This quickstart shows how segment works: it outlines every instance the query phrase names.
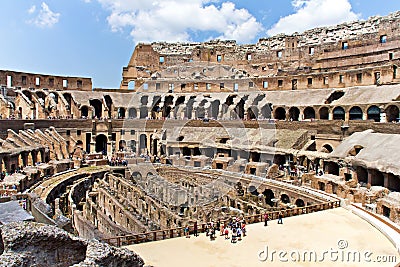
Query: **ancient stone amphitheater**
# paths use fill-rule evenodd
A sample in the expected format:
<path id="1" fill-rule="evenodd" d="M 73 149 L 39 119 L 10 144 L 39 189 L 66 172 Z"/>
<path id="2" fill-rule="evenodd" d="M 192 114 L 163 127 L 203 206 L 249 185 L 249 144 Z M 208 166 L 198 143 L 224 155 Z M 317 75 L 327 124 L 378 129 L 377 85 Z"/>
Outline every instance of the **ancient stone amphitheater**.
<path id="1" fill-rule="evenodd" d="M 242 217 L 249 223 L 260 222 L 266 212 L 274 220 L 280 213 L 288 217 L 346 206 L 357 210 L 399 233 L 400 213 L 400 123 L 400 11 L 386 16 L 293 34 L 260 39 L 256 44 L 240 45 L 233 41 L 216 40 L 200 43 L 141 43 L 136 46 L 127 66 L 123 68 L 120 89 L 92 88 L 91 78 L 68 77 L 0 70 L 0 117 L 0 204 L 5 204 L 17 201 L 35 221 L 58 227 L 10 221 L 26 218 L 13 209 L 5 217 L 0 206 L 0 223 L 3 234 L 0 249 L 1 266 L 104 266 L 143 266 L 143 262 L 138 255 L 103 244 L 120 246 L 183 236 L 183 227 L 198 221 L 200 232 L 210 220 L 226 221 L 233 217 Z M 83 238 L 99 240 L 103 243 L 72 237 L 58 228 Z M 48 247 L 48 239 L 58 245 Z M 399 246 L 395 238 L 392 244 Z"/>

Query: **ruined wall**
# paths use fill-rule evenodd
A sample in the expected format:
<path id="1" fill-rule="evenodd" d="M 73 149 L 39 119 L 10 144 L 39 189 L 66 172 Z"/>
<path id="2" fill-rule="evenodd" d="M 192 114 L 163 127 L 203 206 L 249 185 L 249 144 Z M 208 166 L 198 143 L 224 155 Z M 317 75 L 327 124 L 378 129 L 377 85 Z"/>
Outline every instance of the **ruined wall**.
<path id="1" fill-rule="evenodd" d="M 91 78 L 61 76 L 59 76 L 40 74 L 19 72 L 7 70 L 0 70 L 0 85 L 3 86 L 18 88 L 30 88 L 37 89 L 46 88 L 52 90 L 81 90 L 90 91 L 92 88 L 92 83 Z M 11 84 L 9 83 L 11 80 Z"/>
<path id="2" fill-rule="evenodd" d="M 352 22 L 330 27 L 312 29 L 301 34 L 297 33 L 289 36 L 283 34 L 268 38 L 260 39 L 258 43 L 253 45 L 239 45 L 234 41 L 214 40 L 202 43 L 172 43 L 158 42 L 150 44 L 139 44 L 136 48 L 127 67 L 123 68 L 123 78 L 120 89 L 128 89 L 129 81 L 134 81 L 136 90 L 143 91 L 177 91 L 181 92 L 207 89 L 212 92 L 219 91 L 234 91 L 237 87 L 239 91 L 266 90 L 290 90 L 340 87 L 340 88 L 358 85 L 385 84 L 398 81 L 393 66 L 399 65 L 399 42 L 400 30 L 398 23 L 400 16 L 400 11 L 385 17 L 373 17 L 366 21 Z M 242 73 L 229 78 L 218 71 L 203 72 L 194 70 L 195 67 L 204 64 L 224 65 L 233 69 L 231 74 Z M 219 89 L 218 83 L 225 83 L 223 87 Z M 253 81 L 251 87 L 245 79 Z"/>

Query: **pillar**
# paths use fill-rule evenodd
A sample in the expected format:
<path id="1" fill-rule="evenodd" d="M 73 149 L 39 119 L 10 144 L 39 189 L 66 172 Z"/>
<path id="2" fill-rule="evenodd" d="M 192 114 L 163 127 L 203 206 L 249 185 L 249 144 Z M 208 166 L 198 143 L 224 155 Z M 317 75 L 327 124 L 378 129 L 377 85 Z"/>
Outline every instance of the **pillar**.
<path id="1" fill-rule="evenodd" d="M 384 187 L 387 188 L 389 187 L 389 174 L 387 173 L 383 173 L 384 177 Z"/>
<path id="2" fill-rule="evenodd" d="M 368 178 L 368 184 L 372 185 L 372 172 L 368 169 L 367 168 Z"/>

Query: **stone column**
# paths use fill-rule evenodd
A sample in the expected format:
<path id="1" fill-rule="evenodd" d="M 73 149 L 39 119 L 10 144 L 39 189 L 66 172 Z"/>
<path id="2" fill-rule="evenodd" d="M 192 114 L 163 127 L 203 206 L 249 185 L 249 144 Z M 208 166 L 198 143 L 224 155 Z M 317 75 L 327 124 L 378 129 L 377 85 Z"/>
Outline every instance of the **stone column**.
<path id="1" fill-rule="evenodd" d="M 372 174 L 371 170 L 367 169 L 368 177 L 368 184 L 372 185 Z"/>
<path id="2" fill-rule="evenodd" d="M 384 177 L 384 187 L 387 188 L 389 187 L 389 174 L 387 173 L 383 173 Z"/>

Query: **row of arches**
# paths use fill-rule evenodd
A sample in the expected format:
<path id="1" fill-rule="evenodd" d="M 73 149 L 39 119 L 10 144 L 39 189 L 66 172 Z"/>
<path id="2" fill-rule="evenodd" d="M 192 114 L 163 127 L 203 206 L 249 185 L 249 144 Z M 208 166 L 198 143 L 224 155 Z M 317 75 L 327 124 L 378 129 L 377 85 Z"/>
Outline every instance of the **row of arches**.
<path id="1" fill-rule="evenodd" d="M 288 194 L 284 193 L 280 194 L 279 198 L 280 199 L 276 198 L 275 194 L 272 189 L 264 189 L 261 194 L 258 191 L 256 187 L 251 185 L 252 186 L 249 186 L 248 190 L 251 194 L 255 196 L 259 196 L 262 194 L 265 198 L 266 205 L 267 204 L 271 206 L 275 206 L 278 201 L 279 201 L 285 204 L 289 204 L 291 203 L 291 199 Z M 296 198 L 295 202 L 294 200 L 294 204 L 298 207 L 304 207 L 306 203 L 305 203 L 303 199 L 299 198 Z"/>
<path id="2" fill-rule="evenodd" d="M 306 107 L 303 112 L 303 118 L 300 118 L 300 109 L 296 107 L 291 107 L 288 111 L 288 115 L 286 109 L 282 107 L 279 107 L 274 110 L 274 118 L 278 120 L 283 120 L 287 119 L 294 121 L 298 121 L 302 119 L 317 119 L 315 109 L 311 107 Z M 389 106 L 383 111 L 377 106 L 374 105 L 369 107 L 366 111 L 366 120 L 372 120 L 378 123 L 381 119 L 381 114 L 382 112 L 386 113 L 386 117 L 388 122 L 398 121 L 399 115 L 399 108 L 393 104 Z M 348 112 L 348 120 L 364 120 L 364 113 L 362 109 L 357 106 L 352 106 Z M 332 120 L 346 120 L 346 112 L 344 108 L 339 106 L 332 109 Z M 319 119 L 324 120 L 328 120 L 330 111 L 328 107 L 321 107 L 318 111 L 319 115 Z"/>

